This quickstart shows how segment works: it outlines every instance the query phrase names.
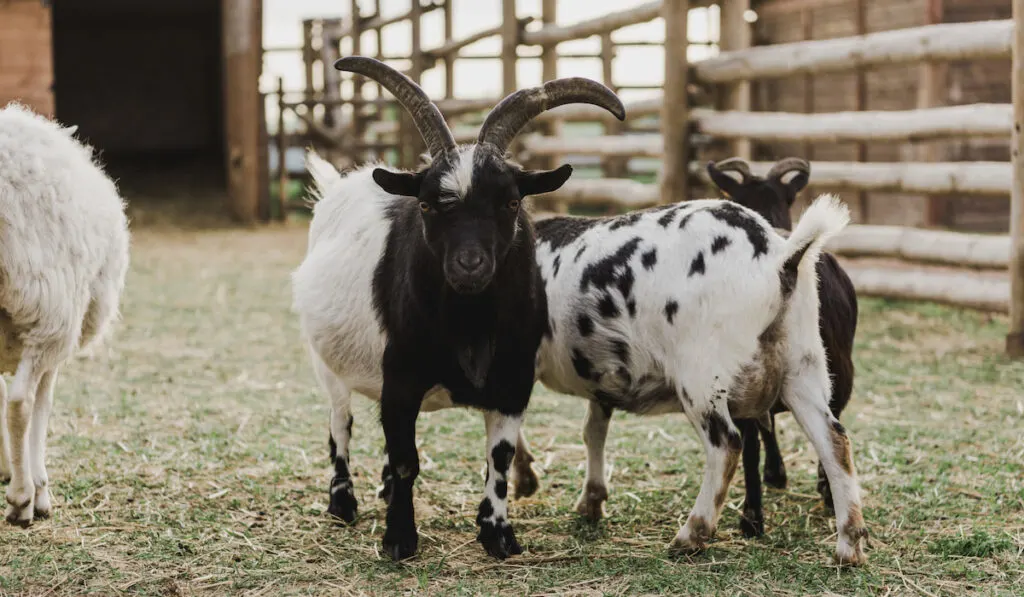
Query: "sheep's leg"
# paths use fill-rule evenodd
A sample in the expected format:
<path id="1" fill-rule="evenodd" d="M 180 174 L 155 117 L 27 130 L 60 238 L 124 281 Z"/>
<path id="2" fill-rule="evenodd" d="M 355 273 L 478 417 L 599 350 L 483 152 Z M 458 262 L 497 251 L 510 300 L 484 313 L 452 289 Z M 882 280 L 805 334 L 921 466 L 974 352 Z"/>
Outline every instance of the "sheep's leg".
<path id="1" fill-rule="evenodd" d="M 330 401 L 329 441 L 330 458 L 334 471 L 330 485 L 328 513 L 333 516 L 350 524 L 356 520 L 357 505 L 350 473 L 349 460 L 350 453 L 349 449 L 353 420 L 351 412 L 351 392 L 342 380 L 330 370 L 324 362 L 314 353 L 313 358 L 316 377 Z"/>
<path id="2" fill-rule="evenodd" d="M 396 561 L 411 557 L 417 551 L 418 541 L 413 502 L 413 485 L 420 471 L 416 441 L 416 423 L 423 397 L 431 384 L 417 384 L 410 373 L 404 370 L 392 372 L 388 370 L 389 355 L 386 350 L 384 380 L 381 397 L 381 420 L 386 442 L 389 463 L 393 474 L 392 496 L 388 504 L 383 545 L 384 551 Z"/>
<path id="3" fill-rule="evenodd" d="M 33 519 L 35 488 L 33 480 L 33 470 L 32 445 L 30 441 L 30 427 L 35 399 L 40 382 L 44 372 L 35 359 L 28 355 L 23 355 L 14 377 L 7 403 L 7 424 L 11 442 L 11 481 L 6 491 L 6 519 L 9 523 L 23 527 L 29 526 Z"/>
<path id="4" fill-rule="evenodd" d="M 34 515 L 38 518 L 47 518 L 51 512 L 51 499 L 48 484 L 48 474 L 45 465 L 48 421 L 53 402 L 53 393 L 58 371 L 54 369 L 43 374 L 36 393 L 36 399 L 32 416 L 30 429 L 31 461 L 35 491 L 34 504 Z"/>
<path id="5" fill-rule="evenodd" d="M 513 464 L 515 491 L 515 499 L 532 496 L 539 487 L 539 480 L 532 466 L 535 458 L 530 449 L 522 428 L 520 427 Z"/>
<path id="6" fill-rule="evenodd" d="M 857 565 L 867 562 L 862 547 L 862 541 L 867 537 L 867 530 L 863 518 L 859 487 L 853 463 L 851 444 L 844 428 L 830 411 L 827 403 L 828 389 L 828 376 L 823 359 L 808 358 L 803 369 L 797 369 L 790 377 L 783 399 L 814 447 L 825 470 L 833 493 L 837 523 L 838 539 L 836 558 L 839 563 Z"/>
<path id="7" fill-rule="evenodd" d="M 764 535 L 764 520 L 760 471 L 760 443 L 757 420 L 752 419 L 735 420 L 740 430 L 743 444 L 743 462 L 745 485 L 745 499 L 742 517 L 740 521 L 740 527 L 744 536 L 749 538 Z"/>
<path id="8" fill-rule="evenodd" d="M 727 401 L 727 387 L 722 381 L 726 376 L 715 376 L 709 393 L 694 398 L 692 403 L 684 405 L 686 414 L 704 445 L 706 454 L 706 463 L 703 481 L 694 506 L 685 524 L 679 531 L 671 545 L 673 549 L 684 551 L 701 550 L 714 534 L 720 513 L 726 499 L 729 485 L 739 463 L 742 446 L 742 438 L 729 415 Z"/>
<path id="9" fill-rule="evenodd" d="M 588 520 L 596 521 L 604 517 L 604 504 L 608 497 L 608 493 L 605 466 L 605 445 L 613 410 L 594 401 L 590 401 L 584 425 L 583 439 L 587 449 L 586 470 L 586 481 L 582 492 L 576 503 L 576 511 Z"/>
<path id="10" fill-rule="evenodd" d="M 480 528 L 477 538 L 489 555 L 501 559 L 523 552 L 517 541 L 508 517 L 507 501 L 508 485 L 508 474 L 513 461 L 522 420 L 522 414 L 505 414 L 494 411 L 487 411 L 484 416 L 487 433 L 487 459 L 488 465 L 484 496 L 478 510 L 477 523 Z"/>
<path id="11" fill-rule="evenodd" d="M 765 450 L 764 479 L 764 483 L 771 487 L 781 489 L 785 489 L 788 483 L 786 471 L 784 463 L 777 440 L 775 421 L 775 413 L 770 414 L 772 426 L 770 430 L 762 428 L 760 430 L 763 439 Z"/>
<path id="12" fill-rule="evenodd" d="M 5 379 L 0 375 L 0 482 L 6 483 L 11 480 L 11 444 L 7 426 L 7 389 Z"/>

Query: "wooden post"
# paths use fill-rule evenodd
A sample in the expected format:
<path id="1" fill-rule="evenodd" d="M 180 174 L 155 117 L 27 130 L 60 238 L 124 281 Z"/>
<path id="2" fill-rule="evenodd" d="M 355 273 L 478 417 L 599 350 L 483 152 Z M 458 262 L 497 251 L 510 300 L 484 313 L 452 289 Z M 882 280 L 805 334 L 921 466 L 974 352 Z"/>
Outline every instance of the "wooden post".
<path id="1" fill-rule="evenodd" d="M 750 0 L 723 0 L 720 4 L 720 50 L 725 51 L 743 50 L 751 47 L 752 38 L 750 25 L 745 21 L 745 14 L 750 8 Z M 743 81 L 735 84 L 727 85 L 725 97 L 725 106 L 726 110 L 751 111 L 750 82 Z M 751 160 L 751 139 L 737 139 L 732 141 L 730 155 L 737 156 L 747 160 Z"/>
<path id="2" fill-rule="evenodd" d="M 1012 50 L 1013 54 L 1011 83 L 1014 118 L 1011 147 L 1011 156 L 1013 167 L 1013 185 L 1011 197 L 1010 233 L 1011 245 L 1009 270 L 1011 281 L 1010 312 L 1010 328 L 1006 343 L 1006 348 L 1009 355 L 1015 358 L 1024 357 L 1024 133 L 1022 129 L 1024 125 L 1024 0 L 1013 0 L 1012 10 L 1015 26 Z"/>
<path id="3" fill-rule="evenodd" d="M 600 37 L 601 43 L 602 78 L 605 85 L 614 91 L 618 91 L 613 81 L 613 64 L 616 52 L 615 46 L 610 31 L 602 33 Z M 625 175 L 628 158 L 608 158 L 602 161 L 602 168 L 605 177 L 621 177 Z M 605 135 L 616 135 L 623 133 L 623 124 L 617 120 L 610 121 L 606 120 L 604 125 Z"/>
<path id="4" fill-rule="evenodd" d="M 541 47 L 542 77 L 542 82 L 558 79 L 558 55 L 557 44 L 546 44 Z M 557 0 L 542 0 L 542 26 L 553 26 L 557 24 Z M 553 120 L 543 125 L 543 134 L 550 136 L 561 136 L 563 131 L 563 123 L 559 120 Z M 546 168 L 554 168 L 559 164 L 562 158 L 558 154 L 545 157 L 538 158 L 539 167 Z M 568 213 L 569 209 L 568 203 L 564 201 L 555 201 L 552 207 L 556 213 Z"/>
<path id="5" fill-rule="evenodd" d="M 399 108 L 401 116 L 400 124 L 400 141 L 401 145 L 399 149 L 400 165 L 404 168 L 414 169 L 417 164 L 418 157 L 422 150 L 422 141 L 410 117 L 403 109 Z M 422 7 L 419 0 L 412 0 L 410 10 L 411 38 L 411 50 L 410 59 L 412 64 L 409 73 L 410 78 L 419 85 L 423 66 L 423 60 L 421 38 L 421 25 Z"/>
<path id="6" fill-rule="evenodd" d="M 445 93 L 444 98 L 449 99 L 454 98 L 454 76 L 455 54 L 448 54 L 444 56 L 445 82 Z M 452 0 L 444 0 L 444 35 L 445 43 L 450 42 L 453 38 L 453 27 Z"/>
<path id="7" fill-rule="evenodd" d="M 814 113 L 815 109 L 814 92 L 814 77 L 810 74 L 805 74 L 803 78 L 804 82 L 804 113 Z M 801 11 L 801 15 L 803 34 L 803 40 L 808 41 L 813 39 L 813 14 L 811 8 L 805 8 Z M 814 145 L 810 142 L 804 143 L 804 153 L 803 158 L 809 161 L 813 161 Z"/>
<path id="8" fill-rule="evenodd" d="M 517 51 L 519 39 L 519 25 L 516 15 L 516 0 L 502 0 L 502 31 L 501 35 L 502 41 L 502 87 L 504 96 L 510 94 L 517 90 L 516 68 L 517 64 Z"/>
<path id="9" fill-rule="evenodd" d="M 340 41 L 335 37 L 332 28 L 325 24 L 322 33 L 322 45 L 320 52 L 322 64 L 324 89 L 322 98 L 329 103 L 325 106 L 323 122 L 325 126 L 332 129 L 340 125 L 340 119 L 341 106 L 337 102 L 340 98 L 341 73 L 333 67 L 334 62 L 340 57 L 339 45 Z"/>
<path id="10" fill-rule="evenodd" d="M 363 98 L 363 83 L 365 78 L 359 75 L 352 74 L 350 78 L 352 89 L 352 109 L 351 132 L 350 138 L 354 148 L 364 141 L 364 128 L 363 111 L 364 107 L 360 100 Z M 359 0 L 351 0 L 350 8 L 351 30 L 351 55 L 362 55 L 361 43 L 362 31 Z M 359 150 L 353 150 L 352 160 L 357 163 L 364 157 Z"/>
<path id="11" fill-rule="evenodd" d="M 375 58 L 383 61 L 382 30 L 379 26 L 374 29 L 376 44 L 375 42 L 376 53 Z M 380 0 L 373 0 L 373 17 L 380 17 Z M 379 105 L 374 108 L 374 116 L 377 121 L 382 121 L 383 108 Z M 377 98 L 382 98 L 384 94 L 383 86 L 379 83 L 375 83 Z M 384 151 L 375 148 L 375 157 L 380 160 Z M 401 154 L 399 150 L 397 159 L 401 159 Z"/>
<path id="12" fill-rule="evenodd" d="M 662 204 L 688 200 L 688 158 L 689 150 L 687 88 L 688 63 L 687 58 L 687 30 L 688 0 L 665 0 L 660 11 L 665 23 L 665 68 L 663 101 L 661 109 L 661 125 L 663 144 L 663 159 L 660 177 L 660 192 Z"/>
<path id="13" fill-rule="evenodd" d="M 278 77 L 277 93 L 278 99 L 277 145 L 278 155 L 278 219 L 284 221 L 287 217 L 287 206 L 288 198 L 287 189 L 289 178 L 286 166 L 287 137 L 285 129 L 285 115 L 286 106 L 284 96 L 284 77 Z"/>
<path id="14" fill-rule="evenodd" d="M 931 108 L 941 104 L 940 96 L 945 88 L 943 75 L 945 68 L 945 64 L 932 61 L 925 61 L 919 65 L 919 84 L 917 98 L 917 108 Z M 925 222 L 926 226 L 941 226 L 945 220 L 946 197 L 931 195 L 926 198 L 926 207 Z M 926 25 L 942 23 L 943 18 L 943 0 L 927 0 L 925 20 Z M 930 162 L 941 161 L 937 145 L 933 142 L 923 141 L 918 146 L 918 159 L 922 162 Z"/>
<path id="15" fill-rule="evenodd" d="M 315 54 L 312 45 L 312 31 L 313 21 L 306 18 L 303 22 L 303 56 L 305 87 L 305 96 L 303 99 L 308 100 L 312 99 L 315 93 L 313 77 L 314 70 Z"/>
<path id="16" fill-rule="evenodd" d="M 259 90 L 258 82 L 262 67 L 262 2 L 255 0 L 222 0 L 223 64 L 225 76 L 223 81 L 224 129 L 226 144 L 226 162 L 229 209 L 234 217 L 244 222 L 251 222 L 260 218 L 268 205 L 269 168 L 265 156 L 267 146 L 261 127 L 264 99 Z"/>
<path id="17" fill-rule="evenodd" d="M 855 111 L 862 111 L 867 109 L 867 97 L 866 74 L 865 69 L 858 67 L 855 72 L 856 93 L 855 98 Z M 867 33 L 865 0 L 856 0 L 856 7 L 857 35 L 863 35 Z M 858 202 L 860 206 L 862 222 L 868 223 L 870 212 L 867 194 L 861 190 L 858 194 Z M 867 145 L 862 142 L 856 144 L 856 162 L 863 162 L 867 161 Z"/>

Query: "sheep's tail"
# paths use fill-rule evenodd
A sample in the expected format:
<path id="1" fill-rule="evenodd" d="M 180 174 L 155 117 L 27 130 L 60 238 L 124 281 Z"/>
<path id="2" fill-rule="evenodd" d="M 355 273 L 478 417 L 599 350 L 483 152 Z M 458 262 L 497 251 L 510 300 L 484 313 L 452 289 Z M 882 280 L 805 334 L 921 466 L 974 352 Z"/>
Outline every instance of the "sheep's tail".
<path id="1" fill-rule="evenodd" d="M 809 276 L 812 283 L 816 286 L 815 266 L 821 251 L 828 240 L 843 229 L 850 221 L 849 208 L 836 195 L 824 194 L 818 197 L 802 215 L 793 232 L 787 240 L 781 260 L 780 277 L 782 284 L 783 296 L 788 297 L 796 288 L 801 278 Z M 800 270 L 804 270 L 803 277 Z"/>
<path id="2" fill-rule="evenodd" d="M 306 167 L 312 178 L 314 183 L 310 199 L 307 199 L 307 203 L 311 205 L 317 202 L 329 193 L 331 189 L 341 184 L 343 180 L 342 176 L 335 166 L 318 155 L 314 149 L 308 149 L 306 155 Z"/>

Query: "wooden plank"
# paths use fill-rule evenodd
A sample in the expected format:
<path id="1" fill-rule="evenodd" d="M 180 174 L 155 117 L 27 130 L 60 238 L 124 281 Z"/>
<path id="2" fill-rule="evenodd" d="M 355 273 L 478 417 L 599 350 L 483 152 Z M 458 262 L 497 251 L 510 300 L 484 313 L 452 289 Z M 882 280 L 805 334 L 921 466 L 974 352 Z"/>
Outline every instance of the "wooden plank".
<path id="1" fill-rule="evenodd" d="M 266 191 L 267 165 L 262 159 L 260 126 L 263 98 L 258 89 L 258 80 L 262 65 L 262 27 L 261 0 L 222 0 L 223 22 L 225 129 L 227 156 L 228 203 L 231 214 L 241 222 L 252 222 L 259 219 L 262 197 Z"/>
<path id="2" fill-rule="evenodd" d="M 991 20 L 969 23 L 940 24 L 873 33 L 861 36 L 761 46 L 734 52 L 726 52 L 696 63 L 694 67 L 697 78 L 704 83 L 722 83 L 765 78 L 779 78 L 798 74 L 852 71 L 858 68 L 926 60 L 955 60 L 1001 58 L 1009 57 L 1014 28 L 1012 20 Z"/>
<path id="3" fill-rule="evenodd" d="M 922 229 L 898 226 L 860 225 L 850 225 L 828 242 L 826 249 L 841 256 L 896 258 L 906 261 L 983 269 L 1005 270 L 1008 266 L 1011 240 L 1005 235 L 969 234 L 951 231 Z"/>
<path id="4" fill-rule="evenodd" d="M 691 114 L 700 131 L 711 136 L 731 139 L 749 138 L 767 141 L 808 141 L 826 143 L 861 141 L 919 141 L 930 139 L 977 137 L 1009 139 L 1013 124 L 1013 112 L 1011 104 L 974 104 L 959 106 L 937 107 L 900 111 L 874 111 L 809 114 L 770 112 L 720 112 L 704 109 L 694 109 Z"/>
<path id="5" fill-rule="evenodd" d="M 663 3 L 660 13 L 664 20 L 665 30 L 665 67 L 663 101 L 661 111 L 661 122 L 663 145 L 662 170 L 660 177 L 660 198 L 662 203 L 670 203 L 688 199 L 688 174 L 687 167 L 689 158 L 688 107 L 687 81 L 689 66 L 687 55 L 688 38 L 687 34 L 688 0 L 672 0 Z"/>
<path id="6" fill-rule="evenodd" d="M 502 67 L 503 95 L 507 96 L 517 90 L 517 79 L 516 75 L 517 59 L 517 49 L 519 42 L 519 35 L 520 31 L 518 22 L 516 18 L 516 0 L 502 0 L 502 14 L 503 18 L 501 28 L 502 47 L 501 54 Z"/>
<path id="7" fill-rule="evenodd" d="M 1024 358 L 1024 135 L 1021 130 L 1024 125 L 1024 0 L 1012 0 L 1013 20 L 1016 24 L 1013 40 L 1013 53 L 1011 78 L 1012 86 L 1012 98 L 1014 109 L 1014 125 L 1011 144 L 1011 157 L 1013 166 L 1010 226 L 1011 246 L 1009 271 L 1010 275 L 1010 297 L 1009 301 L 1010 327 L 1006 340 L 1006 348 L 1009 355 L 1016 358 Z"/>
<path id="8" fill-rule="evenodd" d="M 551 45 L 571 40 L 582 39 L 632 25 L 650 21 L 662 15 L 663 4 L 660 0 L 642 4 L 637 6 L 566 26 L 546 25 L 539 30 L 523 33 L 522 40 L 523 45 Z M 688 4 L 687 0 L 672 0 L 664 5 Z M 677 7 L 672 6 L 673 12 L 677 12 Z"/>

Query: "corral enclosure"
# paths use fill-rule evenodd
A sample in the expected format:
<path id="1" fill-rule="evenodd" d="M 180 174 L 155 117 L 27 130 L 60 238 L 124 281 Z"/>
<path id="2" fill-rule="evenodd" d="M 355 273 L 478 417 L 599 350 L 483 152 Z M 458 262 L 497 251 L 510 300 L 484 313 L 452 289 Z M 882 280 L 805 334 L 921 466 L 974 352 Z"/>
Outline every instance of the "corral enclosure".
<path id="1" fill-rule="evenodd" d="M 260 3 L 252 1 L 170 0 L 105 0 L 75 1 L 5 0 L 0 3 L 0 104 L 14 99 L 63 122 L 78 125 L 80 137 L 98 149 L 102 160 L 130 194 L 168 196 L 170 188 L 182 195 L 199 188 L 218 201 L 213 205 L 197 202 L 191 209 L 223 211 L 226 197 L 229 210 L 239 219 L 251 220 L 259 217 L 261 167 L 265 170 L 264 128 L 258 110 L 259 11 Z M 243 48 L 236 41 L 247 26 L 255 33 Z M 237 56 L 247 57 L 253 68 L 242 69 Z"/>

